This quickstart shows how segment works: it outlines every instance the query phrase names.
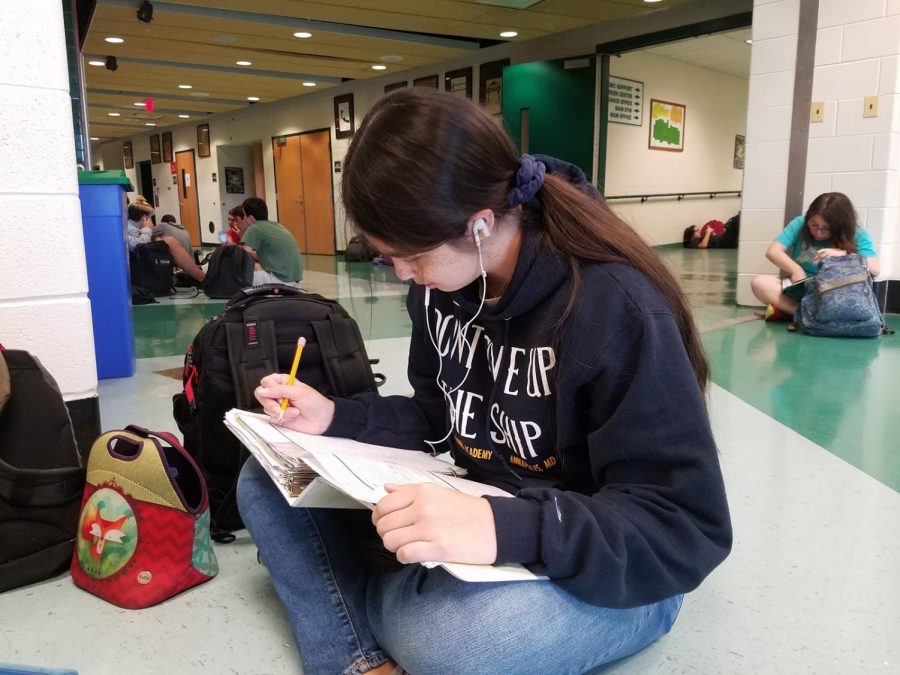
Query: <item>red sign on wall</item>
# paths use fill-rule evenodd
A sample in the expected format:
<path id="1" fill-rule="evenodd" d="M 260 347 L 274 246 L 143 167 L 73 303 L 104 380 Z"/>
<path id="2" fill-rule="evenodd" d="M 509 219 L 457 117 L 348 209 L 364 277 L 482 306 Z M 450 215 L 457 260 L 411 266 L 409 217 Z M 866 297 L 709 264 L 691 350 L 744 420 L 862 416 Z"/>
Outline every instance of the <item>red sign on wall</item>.
<path id="1" fill-rule="evenodd" d="M 170 163 L 170 170 L 172 176 L 177 175 L 177 168 L 176 161 L 175 163 L 174 161 Z"/>

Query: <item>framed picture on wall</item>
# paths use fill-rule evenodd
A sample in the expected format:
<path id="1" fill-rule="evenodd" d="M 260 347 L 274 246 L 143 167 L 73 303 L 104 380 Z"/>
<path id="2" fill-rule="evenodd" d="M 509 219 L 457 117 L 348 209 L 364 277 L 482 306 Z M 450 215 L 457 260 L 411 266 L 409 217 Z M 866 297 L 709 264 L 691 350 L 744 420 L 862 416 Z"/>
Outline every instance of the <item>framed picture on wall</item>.
<path id="1" fill-rule="evenodd" d="M 744 168 L 745 146 L 745 135 L 735 135 L 733 162 L 733 168 L 743 170 Z"/>
<path id="2" fill-rule="evenodd" d="M 438 75 L 435 75 L 418 78 L 413 80 L 413 87 L 428 87 L 438 89 Z"/>
<path id="3" fill-rule="evenodd" d="M 162 158 L 163 162 L 173 162 L 173 145 L 172 132 L 165 132 L 161 134 L 162 144 Z"/>
<path id="4" fill-rule="evenodd" d="M 648 145 L 649 149 L 681 152 L 684 148 L 684 138 L 686 105 L 655 99 L 651 99 L 649 134 L 649 140 Z"/>
<path id="5" fill-rule="evenodd" d="M 445 72 L 445 91 L 468 98 L 472 99 L 472 67 Z"/>
<path id="6" fill-rule="evenodd" d="M 134 169 L 133 152 L 133 148 L 132 141 L 127 141 L 123 143 L 123 158 L 124 168 L 129 169 Z"/>
<path id="7" fill-rule="evenodd" d="M 245 194 L 244 173 L 242 167 L 225 167 L 226 192 L 230 194 Z"/>
<path id="8" fill-rule="evenodd" d="M 384 91 L 385 94 L 398 89 L 407 88 L 408 84 L 406 80 L 392 84 L 386 85 L 385 84 Z"/>
<path id="9" fill-rule="evenodd" d="M 210 135 L 209 124 L 202 124 L 197 126 L 197 148 L 199 157 L 210 157 L 211 152 L 210 149 Z"/>
<path id="10" fill-rule="evenodd" d="M 509 65 L 509 59 L 481 64 L 479 70 L 479 101 L 491 114 L 498 117 L 502 115 L 502 77 L 503 69 Z"/>
<path id="11" fill-rule="evenodd" d="M 352 137 L 355 130 L 355 124 L 353 102 L 353 97 L 352 93 L 334 97 L 335 138 L 340 139 Z"/>
<path id="12" fill-rule="evenodd" d="M 156 164 L 161 163 L 162 159 L 160 141 L 160 135 L 156 134 L 150 136 L 150 154 L 151 164 Z"/>

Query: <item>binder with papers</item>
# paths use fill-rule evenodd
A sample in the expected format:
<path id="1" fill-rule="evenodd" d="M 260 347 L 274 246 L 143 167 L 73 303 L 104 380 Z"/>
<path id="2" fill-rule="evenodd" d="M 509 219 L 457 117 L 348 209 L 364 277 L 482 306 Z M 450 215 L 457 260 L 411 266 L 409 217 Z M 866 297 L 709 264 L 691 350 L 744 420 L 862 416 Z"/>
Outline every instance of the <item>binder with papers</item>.
<path id="1" fill-rule="evenodd" d="M 292 506 L 315 508 L 372 508 L 386 493 L 383 486 L 388 483 L 400 485 L 430 482 L 476 496 L 512 496 L 499 488 L 465 479 L 463 469 L 427 453 L 367 444 L 348 439 L 305 434 L 272 423 L 267 416 L 232 408 L 225 416 L 225 424 L 257 460 Z M 459 578 L 468 581 L 502 581 L 543 579 L 520 565 L 478 565 L 458 563 L 422 563 L 428 566 L 440 565 Z"/>

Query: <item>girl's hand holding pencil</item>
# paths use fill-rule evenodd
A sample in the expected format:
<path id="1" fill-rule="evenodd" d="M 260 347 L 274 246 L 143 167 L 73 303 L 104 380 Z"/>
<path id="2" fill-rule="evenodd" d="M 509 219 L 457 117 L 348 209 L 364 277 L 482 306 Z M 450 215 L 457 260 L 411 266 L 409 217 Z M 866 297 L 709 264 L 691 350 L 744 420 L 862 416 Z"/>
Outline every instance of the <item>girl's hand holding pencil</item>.
<path id="1" fill-rule="evenodd" d="M 296 377 L 305 339 L 300 337 L 290 374 L 274 374 L 264 377 L 253 393 L 262 406 L 265 413 L 279 421 L 284 427 L 310 434 L 321 434 L 329 427 L 334 415 L 334 402 L 302 382 L 296 381 Z"/>

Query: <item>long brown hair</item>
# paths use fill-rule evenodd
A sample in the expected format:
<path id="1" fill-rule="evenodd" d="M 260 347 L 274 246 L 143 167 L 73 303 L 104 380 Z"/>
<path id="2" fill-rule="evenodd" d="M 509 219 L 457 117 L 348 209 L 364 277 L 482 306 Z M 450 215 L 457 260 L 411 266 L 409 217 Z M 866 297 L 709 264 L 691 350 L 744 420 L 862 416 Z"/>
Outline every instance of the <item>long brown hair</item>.
<path id="1" fill-rule="evenodd" d="M 508 205 L 507 198 L 520 166 L 520 158 L 511 140 L 482 108 L 464 98 L 422 88 L 397 90 L 379 100 L 362 121 L 345 158 L 341 190 L 344 207 L 351 222 L 364 233 L 388 243 L 398 256 L 412 255 L 464 238 L 471 213 L 490 207 L 500 219 L 516 208 Z M 580 282 L 579 261 L 617 262 L 627 264 L 644 274 L 664 297 L 672 311 L 701 390 L 706 388 L 710 369 L 697 330 L 678 282 L 651 248 L 601 200 L 587 194 L 564 179 L 548 174 L 536 198 L 523 207 L 523 226 L 540 228 L 544 242 L 568 256 L 574 281 L 563 322 L 575 304 Z"/>
<path id="2" fill-rule="evenodd" d="M 856 213 L 851 201 L 845 194 L 838 192 L 830 192 L 821 194 L 812 201 L 805 215 L 804 225 L 801 235 L 802 241 L 808 246 L 813 246 L 813 238 L 808 226 L 810 219 L 817 214 L 827 223 L 830 229 L 830 236 L 829 241 L 831 246 L 852 253 L 858 253 L 856 241 L 857 218 Z"/>

